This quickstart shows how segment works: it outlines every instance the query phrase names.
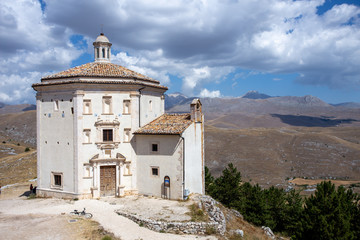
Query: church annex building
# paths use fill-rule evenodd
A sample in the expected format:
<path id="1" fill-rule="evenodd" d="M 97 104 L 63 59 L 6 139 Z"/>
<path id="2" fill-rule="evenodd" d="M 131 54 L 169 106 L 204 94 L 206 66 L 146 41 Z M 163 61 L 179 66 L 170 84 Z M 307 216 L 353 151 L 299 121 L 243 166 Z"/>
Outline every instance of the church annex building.
<path id="1" fill-rule="evenodd" d="M 37 92 L 37 195 L 46 197 L 75 198 L 96 198 L 104 196 L 123 196 L 131 194 L 140 194 L 175 199 L 184 199 L 191 193 L 204 193 L 204 120 L 201 108 L 201 102 L 195 98 L 189 106 L 190 113 L 180 114 L 165 114 L 164 94 L 167 88 L 158 81 L 115 64 L 111 64 L 111 44 L 105 34 L 100 34 L 94 43 L 95 61 L 44 77 L 32 86 Z"/>

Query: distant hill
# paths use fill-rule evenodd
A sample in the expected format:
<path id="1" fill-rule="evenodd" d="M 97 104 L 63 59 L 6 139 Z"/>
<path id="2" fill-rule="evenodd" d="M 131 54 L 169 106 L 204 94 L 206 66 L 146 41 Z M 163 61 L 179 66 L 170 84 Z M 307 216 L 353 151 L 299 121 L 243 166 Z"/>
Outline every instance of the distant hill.
<path id="1" fill-rule="evenodd" d="M 25 104 L 13 105 L 9 105 L 2 103 L 0 103 L 0 114 L 4 114 L 15 113 L 23 112 L 27 111 L 36 110 L 36 105 L 30 104 Z"/>
<path id="2" fill-rule="evenodd" d="M 256 98 L 263 96 L 260 92 L 259 96 L 255 91 L 245 94 L 256 99 L 246 97 L 228 98 L 202 98 L 203 110 L 208 125 L 224 128 L 279 127 L 294 126 L 317 127 L 348 126 L 360 126 L 360 113 L 359 109 L 342 107 L 336 107 L 329 104 L 314 96 L 308 95 L 301 97 L 291 96 L 260 98 Z M 169 112 L 188 112 L 190 103 L 192 98 L 183 99 L 165 111 Z"/>
<path id="3" fill-rule="evenodd" d="M 176 93 L 169 94 L 165 94 L 165 108 L 166 110 L 170 109 L 175 106 L 178 105 L 184 104 L 191 101 L 194 98 L 190 98 L 181 93 L 176 92 Z"/>
<path id="4" fill-rule="evenodd" d="M 346 102 L 345 103 L 333 104 L 330 105 L 337 107 L 354 108 L 360 108 L 360 103 L 352 102 Z"/>
<path id="5" fill-rule="evenodd" d="M 260 93 L 257 91 L 251 91 L 247 92 L 244 96 L 243 94 L 242 98 L 255 99 L 264 99 L 271 98 L 271 96 L 261 93 Z"/>

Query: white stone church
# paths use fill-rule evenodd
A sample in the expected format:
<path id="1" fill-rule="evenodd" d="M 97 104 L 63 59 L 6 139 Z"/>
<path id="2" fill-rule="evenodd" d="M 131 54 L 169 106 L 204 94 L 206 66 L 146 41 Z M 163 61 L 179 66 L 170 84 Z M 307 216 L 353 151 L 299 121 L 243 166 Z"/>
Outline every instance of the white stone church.
<path id="1" fill-rule="evenodd" d="M 111 62 L 111 44 L 105 34 L 100 34 L 94 43 L 95 61 L 54 74 L 42 78 L 40 83 L 36 83 L 32 86 L 37 92 L 37 191 L 38 195 L 46 197 L 75 198 L 96 198 L 104 196 L 123 196 L 131 194 L 140 194 L 175 199 L 184 199 L 191 193 L 204 193 L 204 120 L 199 99 L 193 100 L 189 107 L 190 113 L 184 114 L 165 114 L 164 105 L 164 92 L 168 89 L 155 80 Z"/>

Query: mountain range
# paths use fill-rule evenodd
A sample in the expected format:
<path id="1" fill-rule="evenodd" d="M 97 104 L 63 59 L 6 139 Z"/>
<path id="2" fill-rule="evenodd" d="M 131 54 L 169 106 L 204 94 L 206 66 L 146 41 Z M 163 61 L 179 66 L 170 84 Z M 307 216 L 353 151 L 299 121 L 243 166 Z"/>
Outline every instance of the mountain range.
<path id="1" fill-rule="evenodd" d="M 308 95 L 301 97 L 290 96 L 274 97 L 254 91 L 250 91 L 241 97 L 231 98 L 201 98 L 203 109 L 206 119 L 206 123 L 216 127 L 227 128 L 272 127 L 300 126 L 309 127 L 354 126 L 360 126 L 360 104 L 356 103 L 348 103 L 332 105 L 327 103 L 316 97 Z M 166 106 L 166 112 L 188 112 L 190 103 L 194 97 L 187 97 L 178 93 L 173 95 L 167 95 L 165 100 L 169 102 Z"/>
<path id="2" fill-rule="evenodd" d="M 244 179 L 252 181 L 266 187 L 272 185 L 287 187 L 289 183 L 285 180 L 294 177 L 302 177 L 320 179 L 341 179 L 360 180 L 360 108 L 358 103 L 329 104 L 314 96 L 293 97 L 295 96 L 274 97 L 253 91 L 240 97 L 230 98 L 201 98 L 202 106 L 205 117 L 205 154 L 206 164 L 213 175 L 218 176 L 228 163 L 233 163 L 241 172 Z M 1 142 L 25 145 L 36 148 L 36 113 L 34 105 L 12 105 L 0 104 L 0 138 Z M 194 98 L 178 93 L 165 95 L 166 112 L 170 113 L 179 112 L 189 112 L 189 105 Z"/>

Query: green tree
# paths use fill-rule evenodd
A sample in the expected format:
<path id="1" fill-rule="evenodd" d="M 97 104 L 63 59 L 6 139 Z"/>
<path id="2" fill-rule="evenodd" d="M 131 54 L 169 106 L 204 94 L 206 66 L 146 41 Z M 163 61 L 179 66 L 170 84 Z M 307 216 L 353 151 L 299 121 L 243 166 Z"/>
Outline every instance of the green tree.
<path id="1" fill-rule="evenodd" d="M 285 220 L 286 210 L 286 200 L 285 198 L 286 194 L 284 190 L 279 188 L 274 188 L 276 187 L 272 186 L 268 189 L 264 190 L 266 206 L 265 209 L 265 216 L 263 220 L 265 225 L 271 228 L 272 230 L 277 231 L 283 231 L 285 228 L 284 223 L 285 225 L 284 218 Z"/>
<path id="2" fill-rule="evenodd" d="M 355 235 L 356 231 L 355 222 L 359 220 L 354 219 L 358 213 L 359 209 L 356 200 L 358 196 L 351 191 L 346 191 L 344 187 L 340 187 L 336 190 L 335 185 L 330 182 L 321 182 L 317 187 L 315 194 L 305 200 L 305 204 L 303 222 L 304 227 L 298 237 L 302 239 L 316 239 L 320 240 L 324 239 L 358 239 L 359 235 Z"/>
<path id="3" fill-rule="evenodd" d="M 215 179 L 215 185 L 214 189 L 211 190 L 211 196 L 219 201 L 223 204 L 228 207 L 233 207 L 235 202 L 239 199 L 240 195 L 240 189 L 241 175 L 239 171 L 238 171 L 236 167 L 234 167 L 232 163 L 230 163 L 227 168 L 224 169 L 221 176 L 220 177 Z"/>
<path id="4" fill-rule="evenodd" d="M 267 217 L 265 196 L 264 192 L 258 184 L 252 186 L 250 183 L 246 182 L 241 186 L 240 192 L 240 196 L 236 204 L 236 209 L 243 214 L 245 220 L 251 222 L 256 225 L 260 226 L 265 224 Z"/>
<path id="5" fill-rule="evenodd" d="M 302 224 L 301 220 L 303 216 L 304 209 L 303 208 L 303 204 L 304 202 L 299 193 L 300 192 L 297 192 L 293 189 L 286 194 L 285 199 L 286 202 L 282 222 L 283 229 L 278 231 L 283 231 L 287 233 L 292 239 L 296 239 L 296 233 L 302 230 Z"/>

